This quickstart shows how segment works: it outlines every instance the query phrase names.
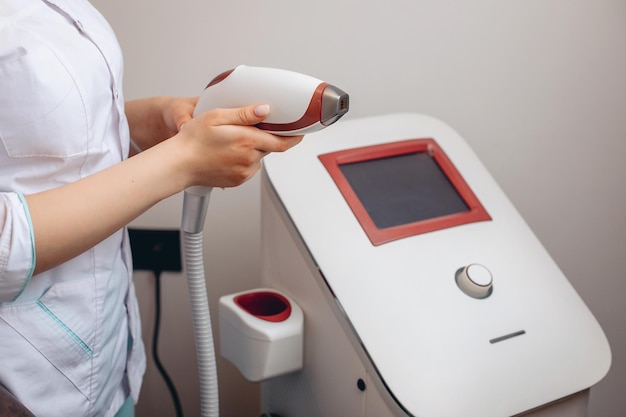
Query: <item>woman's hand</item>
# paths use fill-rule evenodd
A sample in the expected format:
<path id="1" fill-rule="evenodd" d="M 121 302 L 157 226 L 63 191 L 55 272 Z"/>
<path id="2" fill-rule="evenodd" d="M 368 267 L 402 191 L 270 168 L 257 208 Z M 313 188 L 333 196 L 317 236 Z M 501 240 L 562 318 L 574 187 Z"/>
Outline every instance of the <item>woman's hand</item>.
<path id="1" fill-rule="evenodd" d="M 170 97 L 162 96 L 133 100 L 129 101 L 125 103 L 125 111 L 129 125 L 131 138 L 139 150 L 145 150 L 177 134 L 181 126 L 192 118 L 198 97 Z M 135 153 L 136 149 L 131 149 L 131 154 Z"/>
<path id="2" fill-rule="evenodd" d="M 157 123 L 164 139 L 175 127 L 181 130 L 170 139 L 162 141 L 137 155 L 111 167 L 72 183 L 53 189 L 25 196 L 29 209 L 34 233 L 36 252 L 35 274 L 49 269 L 87 250 L 127 224 L 153 205 L 193 185 L 227 187 L 239 185 L 255 174 L 261 166 L 261 160 L 268 152 L 284 152 L 301 141 L 302 136 L 279 137 L 253 127 L 267 116 L 269 108 L 264 105 L 233 109 L 212 110 L 192 119 L 186 116 L 192 100 L 187 105 L 166 107 L 171 109 L 170 116 L 161 118 Z"/>
<path id="3" fill-rule="evenodd" d="M 182 152 L 181 161 L 185 161 L 183 169 L 189 174 L 188 185 L 201 185 L 217 187 L 228 187 L 240 185 L 254 175 L 260 169 L 262 158 L 270 152 L 284 152 L 300 142 L 304 136 L 283 137 L 272 135 L 253 126 L 266 118 L 270 110 L 266 104 L 233 109 L 216 109 L 200 115 L 186 123 L 172 141 L 178 143 Z"/>

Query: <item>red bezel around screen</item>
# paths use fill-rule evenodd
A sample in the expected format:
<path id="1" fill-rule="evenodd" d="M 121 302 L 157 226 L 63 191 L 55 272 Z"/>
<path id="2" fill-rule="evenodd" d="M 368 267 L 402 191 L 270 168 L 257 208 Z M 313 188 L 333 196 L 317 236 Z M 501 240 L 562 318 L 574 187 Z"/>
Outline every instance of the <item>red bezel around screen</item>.
<path id="1" fill-rule="evenodd" d="M 490 216 L 452 163 L 434 139 L 427 138 L 408 140 L 345 150 L 319 155 L 320 160 L 331 176 L 373 245 L 378 245 L 402 238 L 452 227 L 468 223 L 491 220 Z M 341 171 L 340 166 L 346 164 L 369 161 L 427 151 L 437 164 L 468 208 L 466 211 L 381 229 L 377 227 L 345 177 Z"/>

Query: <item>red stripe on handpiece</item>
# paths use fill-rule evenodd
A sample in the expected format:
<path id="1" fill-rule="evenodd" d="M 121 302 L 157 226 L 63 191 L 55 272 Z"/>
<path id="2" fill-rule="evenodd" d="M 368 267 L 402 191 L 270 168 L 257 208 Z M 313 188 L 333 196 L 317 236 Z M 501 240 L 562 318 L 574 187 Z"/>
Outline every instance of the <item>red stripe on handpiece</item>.
<path id="1" fill-rule="evenodd" d="M 288 123 L 267 123 L 263 122 L 258 124 L 257 127 L 264 130 L 279 132 L 296 131 L 321 122 L 322 104 L 322 99 L 324 91 L 328 85 L 328 83 L 322 82 L 316 89 L 305 112 L 299 120 Z"/>
<path id="2" fill-rule="evenodd" d="M 225 71 L 217 76 L 212 80 L 208 84 L 205 89 L 217 84 L 227 78 L 235 69 L 235 68 Z"/>

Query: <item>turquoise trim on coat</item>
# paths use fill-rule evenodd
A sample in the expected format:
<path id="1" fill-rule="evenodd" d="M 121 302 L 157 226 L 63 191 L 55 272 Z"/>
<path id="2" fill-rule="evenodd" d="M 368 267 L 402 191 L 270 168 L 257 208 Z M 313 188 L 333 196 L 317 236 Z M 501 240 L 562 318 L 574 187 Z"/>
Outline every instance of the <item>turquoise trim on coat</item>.
<path id="1" fill-rule="evenodd" d="M 39 307 L 73 339 L 90 357 L 93 356 L 93 350 L 75 333 L 66 325 L 51 311 L 40 301 L 37 301 L 36 303 L 38 307 Z"/>
<path id="2" fill-rule="evenodd" d="M 134 409 L 134 403 L 133 399 L 130 395 L 126 400 L 122 406 L 115 415 L 115 417 L 133 417 L 135 416 Z"/>

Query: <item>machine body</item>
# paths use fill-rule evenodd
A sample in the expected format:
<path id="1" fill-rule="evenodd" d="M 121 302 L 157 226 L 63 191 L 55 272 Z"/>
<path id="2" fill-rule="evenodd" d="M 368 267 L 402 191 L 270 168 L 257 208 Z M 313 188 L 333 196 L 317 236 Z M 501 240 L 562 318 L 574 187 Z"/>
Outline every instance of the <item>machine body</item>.
<path id="1" fill-rule="evenodd" d="M 262 285 L 286 293 L 303 309 L 305 321 L 303 370 L 262 382 L 262 411 L 282 416 L 314 417 L 319 415 L 450 417 L 586 417 L 588 390 L 605 376 L 611 364 L 611 351 L 601 327 L 551 257 L 465 141 L 454 130 L 438 120 L 418 114 L 396 114 L 345 121 L 334 129 L 316 133 L 287 155 L 265 159 L 262 186 Z"/>

